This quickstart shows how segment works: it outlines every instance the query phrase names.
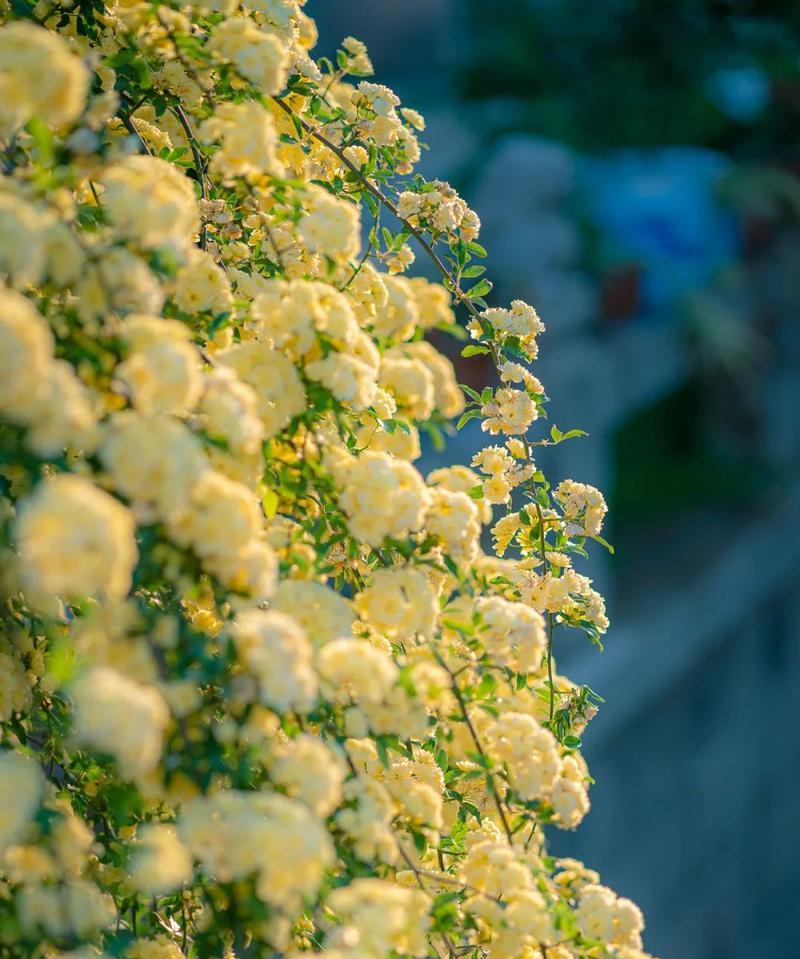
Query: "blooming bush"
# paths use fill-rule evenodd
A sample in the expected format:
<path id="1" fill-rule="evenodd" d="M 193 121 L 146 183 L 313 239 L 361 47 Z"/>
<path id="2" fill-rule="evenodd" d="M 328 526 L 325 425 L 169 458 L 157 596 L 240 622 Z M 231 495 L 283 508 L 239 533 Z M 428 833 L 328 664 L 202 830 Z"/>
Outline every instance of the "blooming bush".
<path id="1" fill-rule="evenodd" d="M 590 781 L 579 741 L 599 699 L 555 671 L 554 630 L 581 629 L 596 643 L 607 626 L 602 599 L 572 564 L 600 534 L 606 504 L 595 489 L 569 480 L 552 490 L 533 460 L 537 449 L 572 436 L 542 429 L 547 396 L 529 369 L 543 325 L 527 303 L 488 307 L 478 218 L 449 185 L 414 174 L 424 119 L 375 82 L 364 45 L 349 37 L 332 61 L 310 59 L 316 29 L 295 0 L 198 0 L 182 6 L 129 0 L 31 4 L 14 0 L 0 25 L 0 423 L 2 634 L 0 641 L 0 957 L 212 959 L 330 953 L 338 959 L 487 956 L 497 959 L 642 958 L 642 916 L 580 863 L 547 855 L 545 832 L 576 827 L 588 810 Z M 439 435 L 457 415 L 497 438 L 469 464 L 419 474 L 420 429 Z M 478 393 L 457 386 L 451 365 L 424 337 L 433 328 L 463 338 L 453 307 L 468 313 L 469 354 L 490 354 L 501 384 Z M 442 282 L 404 276 L 415 251 L 431 259 Z"/>

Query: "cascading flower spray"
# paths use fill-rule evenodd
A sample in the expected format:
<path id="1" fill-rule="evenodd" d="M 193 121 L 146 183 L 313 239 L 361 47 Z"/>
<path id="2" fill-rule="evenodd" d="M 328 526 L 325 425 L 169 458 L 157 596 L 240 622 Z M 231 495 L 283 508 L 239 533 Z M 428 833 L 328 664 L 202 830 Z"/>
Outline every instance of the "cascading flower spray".
<path id="1" fill-rule="evenodd" d="M 337 959 L 435 956 L 439 959 L 643 959 L 641 912 L 580 863 L 548 855 L 546 832 L 577 827 L 590 805 L 580 738 L 600 699 L 555 671 L 554 635 L 572 627 L 598 642 L 608 626 L 602 599 L 573 564 L 600 535 L 606 506 L 598 490 L 569 480 L 551 489 L 533 454 L 579 433 L 542 430 L 548 399 L 530 368 L 544 326 L 528 303 L 489 307 L 478 217 L 449 184 L 415 174 L 425 120 L 377 82 L 364 44 L 346 37 L 334 61 L 311 58 L 317 30 L 297 0 L 195 0 L 189 3 L 17 0 L 0 4 L 0 616 L 0 957 L 208 959 L 332 954 Z M 467 464 L 419 474 L 420 429 L 437 436 L 476 417 L 493 441 Z M 466 339 L 455 310 L 468 316 L 465 355 L 490 355 L 500 384 L 477 393 L 457 385 L 452 365 L 425 337 L 433 329 Z M 431 258 L 441 282 L 405 276 L 417 256 Z M 489 526 L 495 553 L 481 549 Z"/>

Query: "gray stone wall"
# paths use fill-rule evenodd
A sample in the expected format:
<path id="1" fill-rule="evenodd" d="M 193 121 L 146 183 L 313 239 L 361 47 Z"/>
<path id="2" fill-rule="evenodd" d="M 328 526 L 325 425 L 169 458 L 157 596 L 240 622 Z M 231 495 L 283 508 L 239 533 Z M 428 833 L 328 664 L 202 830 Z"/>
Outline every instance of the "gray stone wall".
<path id="1" fill-rule="evenodd" d="M 604 656 L 585 655 L 569 665 L 608 700 L 585 736 L 584 751 L 595 781 L 590 814 L 574 835 L 553 837 L 558 851 L 579 856 L 600 869 L 613 888 L 636 899 L 646 912 L 648 947 L 665 959 L 738 959 L 793 955 L 791 902 L 798 891 L 797 864 L 800 854 L 800 833 L 796 825 L 796 792 L 800 762 L 800 744 L 795 734 L 800 693 L 800 622 L 795 612 L 800 554 L 800 488 L 799 484 L 765 515 L 745 523 L 721 551 L 717 562 L 669 594 L 649 596 L 615 626 Z M 770 557 L 770 564 L 753 562 L 753 557 Z"/>

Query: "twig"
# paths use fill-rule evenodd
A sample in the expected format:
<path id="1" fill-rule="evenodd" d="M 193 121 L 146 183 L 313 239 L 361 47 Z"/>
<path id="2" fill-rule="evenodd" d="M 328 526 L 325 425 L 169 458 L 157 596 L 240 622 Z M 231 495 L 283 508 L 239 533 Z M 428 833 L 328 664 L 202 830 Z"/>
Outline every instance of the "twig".
<path id="1" fill-rule="evenodd" d="M 206 201 L 208 197 L 206 183 L 206 163 L 198 147 L 197 142 L 189 121 L 182 107 L 179 103 L 171 108 L 181 125 L 188 140 L 195 164 L 201 192 L 201 198 Z M 207 224 L 203 221 L 200 230 L 199 244 L 201 249 L 205 250 L 207 246 Z"/>
<path id="2" fill-rule="evenodd" d="M 130 113 L 121 112 L 121 117 L 122 121 L 131 134 L 136 138 L 146 154 L 152 156 L 153 154 L 137 129 Z"/>
<path id="3" fill-rule="evenodd" d="M 457 303 L 463 302 L 473 317 L 480 320 L 480 313 L 471 301 L 465 296 L 458 283 L 424 235 L 422 231 L 400 216 L 397 206 L 347 157 L 343 150 L 326 137 L 319 129 L 296 114 L 282 98 L 276 96 L 271 98 L 283 111 L 294 118 L 306 132 L 332 151 L 346 167 L 360 179 L 366 189 L 401 222 L 431 259 L 441 274 L 449 283 Z"/>
<path id="4" fill-rule="evenodd" d="M 549 707 L 548 725 L 552 725 L 554 710 L 555 693 L 552 664 L 553 636 L 554 628 L 552 611 L 546 611 L 548 632 L 547 651 L 547 667 L 550 696 Z M 546 575 L 547 569 L 546 549 L 544 519 L 540 504 L 534 499 L 534 504 L 537 511 L 540 527 L 540 545 L 542 557 L 542 576 Z"/>
<path id="5" fill-rule="evenodd" d="M 462 715 L 471 737 L 480 756 L 484 760 L 488 783 L 504 829 L 509 845 L 513 845 L 513 834 L 510 828 L 500 796 L 493 776 L 489 769 L 489 761 L 483 748 L 468 712 L 460 689 L 451 670 L 439 654 L 437 650 L 433 649 L 433 653 L 439 664 L 450 676 L 452 690 L 457 701 Z"/>

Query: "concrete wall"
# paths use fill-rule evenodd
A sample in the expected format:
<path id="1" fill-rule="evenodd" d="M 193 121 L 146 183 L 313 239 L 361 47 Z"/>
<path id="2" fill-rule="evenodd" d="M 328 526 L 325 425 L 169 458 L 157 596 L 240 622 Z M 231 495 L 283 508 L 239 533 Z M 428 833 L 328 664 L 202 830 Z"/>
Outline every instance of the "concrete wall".
<path id="1" fill-rule="evenodd" d="M 607 700 L 585 736 L 584 751 L 595 780 L 590 814 L 574 835 L 552 838 L 557 851 L 578 856 L 600 870 L 613 888 L 636 899 L 646 912 L 648 948 L 667 959 L 751 959 L 791 955 L 792 905 L 798 891 L 797 863 L 800 858 L 800 832 L 796 824 L 796 793 L 800 769 L 797 709 L 800 702 L 800 620 L 795 612 L 800 562 L 800 489 L 797 485 L 768 514 L 745 521 L 713 565 L 670 594 L 650 596 L 613 627 L 606 653 L 574 656 L 568 674 L 587 682 Z M 771 564 L 753 564 L 753 557 L 771 557 Z"/>

